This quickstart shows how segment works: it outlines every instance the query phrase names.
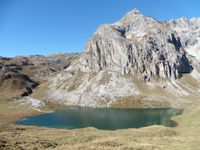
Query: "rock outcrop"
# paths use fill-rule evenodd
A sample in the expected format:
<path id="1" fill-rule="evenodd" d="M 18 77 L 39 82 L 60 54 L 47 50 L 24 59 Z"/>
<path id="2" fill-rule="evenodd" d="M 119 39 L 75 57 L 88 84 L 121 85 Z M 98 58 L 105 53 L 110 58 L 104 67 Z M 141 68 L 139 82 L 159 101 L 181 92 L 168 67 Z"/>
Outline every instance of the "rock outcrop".
<path id="1" fill-rule="evenodd" d="M 180 19 L 171 20 L 167 22 L 167 24 L 172 30 L 176 31 L 180 38 L 182 46 L 183 46 L 188 53 L 189 54 L 194 57 L 200 60 L 200 18 L 194 18 L 190 19 L 184 18 L 178 18 Z"/>
<path id="2" fill-rule="evenodd" d="M 160 22 L 151 17 L 147 17 L 142 14 L 136 9 L 125 15 L 121 20 L 114 24 L 110 25 L 101 25 L 91 38 L 90 38 L 85 47 L 81 62 L 82 64 L 82 71 L 91 72 L 98 72 L 102 70 L 107 70 L 119 72 L 125 74 L 134 74 L 138 75 L 141 79 L 145 80 L 149 80 L 152 78 L 171 78 L 175 79 L 179 78 L 182 74 L 192 72 L 192 67 L 187 58 L 186 53 L 183 47 L 179 37 L 177 33 L 167 26 L 164 22 Z"/>

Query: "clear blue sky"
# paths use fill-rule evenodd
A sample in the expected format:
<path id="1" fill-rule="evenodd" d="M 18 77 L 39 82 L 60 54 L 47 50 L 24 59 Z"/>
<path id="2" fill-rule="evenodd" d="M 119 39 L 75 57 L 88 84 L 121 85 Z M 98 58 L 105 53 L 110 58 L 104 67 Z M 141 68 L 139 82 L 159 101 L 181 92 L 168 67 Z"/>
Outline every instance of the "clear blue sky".
<path id="1" fill-rule="evenodd" d="M 185 17 L 191 18 L 192 17 L 200 17 L 200 0 L 0 0 L 0 56 L 12 56 L 19 55 L 40 54 L 45 55 L 60 52 L 81 52 L 86 42 L 99 25 L 103 23 L 112 23 L 118 20 L 126 13 L 134 8 L 137 8 L 146 15 L 154 17 L 161 20 L 167 20 L 172 18 Z"/>

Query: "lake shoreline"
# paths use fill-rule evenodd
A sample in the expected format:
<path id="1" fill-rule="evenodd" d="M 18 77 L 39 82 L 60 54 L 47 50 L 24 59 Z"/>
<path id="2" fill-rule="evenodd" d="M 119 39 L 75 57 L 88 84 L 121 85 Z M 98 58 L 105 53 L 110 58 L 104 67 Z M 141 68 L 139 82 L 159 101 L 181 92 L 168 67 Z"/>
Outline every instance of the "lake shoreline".
<path id="1" fill-rule="evenodd" d="M 168 127 L 172 127 L 177 126 L 175 122 L 171 120 L 171 117 L 182 114 L 183 109 L 161 108 L 148 108 L 140 109 L 131 108 L 126 109 L 118 108 L 102 108 L 80 107 L 76 107 L 72 106 L 74 107 L 69 107 L 52 112 L 48 113 L 49 112 L 39 115 L 35 115 L 21 119 L 17 120 L 15 123 L 19 125 L 29 125 L 44 126 L 54 128 L 75 129 L 89 127 L 93 127 L 98 129 L 111 130 L 121 129 L 134 128 L 139 128 L 154 125 L 163 125 Z M 48 120 L 54 120 L 52 122 Z"/>
<path id="2" fill-rule="evenodd" d="M 146 150 L 158 148 L 157 149 L 189 149 L 199 147 L 200 139 L 197 133 L 200 131 L 199 122 L 198 115 L 200 108 L 193 108 L 187 107 L 181 115 L 173 117 L 172 120 L 177 121 L 178 126 L 174 127 L 154 126 L 145 127 L 137 129 L 121 129 L 112 131 L 108 131 L 91 128 L 75 129 L 71 130 L 65 129 L 59 129 L 42 127 L 32 126 L 28 126 L 16 125 L 12 123 L 19 118 L 27 117 L 28 116 L 42 114 L 41 112 L 31 111 L 28 109 L 23 108 L 19 109 L 23 112 L 20 116 L 20 112 L 21 111 L 17 110 L 4 117 L 8 117 L 6 122 L 1 119 L 0 130 L 0 146 L 9 149 L 17 149 L 24 148 L 28 147 L 38 149 L 44 149 L 47 147 L 51 149 L 81 149 L 98 149 L 116 149 L 116 146 L 122 149 L 129 148 L 138 148 Z M 55 106 L 57 107 L 47 106 L 50 108 L 44 110 L 55 111 L 63 108 L 63 106 Z M 193 123 L 187 126 L 187 122 Z M 1 114 L 0 118 L 2 118 Z"/>
<path id="3" fill-rule="evenodd" d="M 0 125 L 0 147 L 3 146 L 9 149 L 17 148 L 15 149 L 30 147 L 30 149 L 36 148 L 39 149 L 44 149 L 48 147 L 50 149 L 87 149 L 91 150 L 95 148 L 95 149 L 99 150 L 104 149 L 116 149 L 116 146 L 122 149 L 131 148 L 139 148 L 144 150 L 163 149 L 173 149 L 177 150 L 184 149 L 189 150 L 199 146 L 200 139 L 198 134 L 200 130 L 199 123 L 194 123 L 193 119 L 197 119 L 190 116 L 196 116 L 200 111 L 200 109 L 195 109 L 191 112 L 189 108 L 184 111 L 182 115 L 174 117 L 173 120 L 175 120 L 180 124 L 176 127 L 153 126 L 145 127 L 137 129 L 122 129 L 113 131 L 109 131 L 101 130 L 93 128 L 73 129 L 74 130 L 48 128 L 44 127 L 28 126 L 9 124 Z M 187 122 L 193 122 L 189 125 L 185 124 Z"/>

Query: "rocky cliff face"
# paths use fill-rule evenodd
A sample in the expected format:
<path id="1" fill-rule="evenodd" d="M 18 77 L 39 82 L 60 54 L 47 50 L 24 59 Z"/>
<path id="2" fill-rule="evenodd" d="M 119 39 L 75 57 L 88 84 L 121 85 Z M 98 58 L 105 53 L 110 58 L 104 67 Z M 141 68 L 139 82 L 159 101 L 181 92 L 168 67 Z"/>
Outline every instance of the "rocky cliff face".
<path id="1" fill-rule="evenodd" d="M 44 99 L 48 102 L 53 102 L 69 105 L 75 105 L 99 107 L 108 107 L 112 106 L 123 107 L 169 107 L 171 106 L 178 107 L 183 104 L 188 104 L 193 103 L 194 99 L 197 102 L 200 96 L 200 74 L 194 65 L 192 60 L 185 49 L 187 47 L 184 39 L 189 39 L 189 36 L 182 37 L 180 33 L 176 30 L 175 26 L 182 26 L 180 25 L 174 25 L 170 22 L 160 22 L 153 18 L 144 16 L 136 9 L 127 14 L 116 23 L 109 25 L 105 24 L 100 26 L 87 43 L 81 56 L 76 62 L 52 79 L 47 93 Z"/>
<path id="2" fill-rule="evenodd" d="M 172 30 L 176 31 L 180 38 L 182 46 L 185 48 L 189 55 L 193 56 L 194 57 L 199 60 L 200 60 L 200 18 L 194 18 L 190 19 L 184 18 L 178 18 L 180 19 L 171 20 L 167 22 L 167 24 Z"/>
<path id="3" fill-rule="evenodd" d="M 101 25 L 98 29 L 91 38 L 90 38 L 85 47 L 83 56 L 81 61 L 82 65 L 82 71 L 92 72 L 93 71 L 98 72 L 102 70 L 107 70 L 119 72 L 125 74 L 135 74 L 139 76 L 142 80 L 149 80 L 152 78 L 171 78 L 176 79 L 184 73 L 189 73 L 192 71 L 192 67 L 189 62 L 187 58 L 186 53 L 183 47 L 179 37 L 177 33 L 166 25 L 164 22 L 160 22 L 151 17 L 147 17 L 142 14 L 136 9 L 125 15 L 121 20 L 114 24 L 110 25 Z"/>

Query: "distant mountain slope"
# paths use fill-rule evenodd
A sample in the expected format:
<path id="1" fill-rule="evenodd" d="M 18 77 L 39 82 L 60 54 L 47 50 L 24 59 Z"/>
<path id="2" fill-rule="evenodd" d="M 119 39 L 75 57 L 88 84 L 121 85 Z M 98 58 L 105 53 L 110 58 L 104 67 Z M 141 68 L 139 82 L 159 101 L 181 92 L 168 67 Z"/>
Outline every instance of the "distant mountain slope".
<path id="1" fill-rule="evenodd" d="M 0 57 L 0 101 L 10 100 L 14 98 L 18 98 L 22 96 L 27 96 L 33 93 L 33 91 L 39 84 L 43 84 L 44 83 L 51 78 L 64 69 L 65 69 L 70 66 L 71 61 L 72 61 L 78 57 L 79 57 L 79 54 L 75 54 L 71 53 L 72 54 L 60 54 L 48 56 L 47 57 L 38 55 L 34 56 L 21 56 L 12 58 Z"/>

